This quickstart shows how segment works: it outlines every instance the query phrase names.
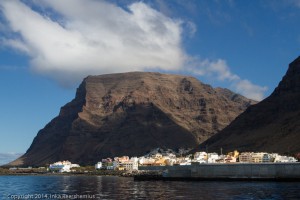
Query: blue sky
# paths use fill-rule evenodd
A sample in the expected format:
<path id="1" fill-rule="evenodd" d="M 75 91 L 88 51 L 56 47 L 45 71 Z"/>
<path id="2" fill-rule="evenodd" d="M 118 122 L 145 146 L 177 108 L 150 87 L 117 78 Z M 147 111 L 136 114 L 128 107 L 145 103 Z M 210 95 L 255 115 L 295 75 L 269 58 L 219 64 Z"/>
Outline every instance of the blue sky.
<path id="1" fill-rule="evenodd" d="M 300 0 L 294 0 L 256 0 L 252 1 L 232 0 L 164 0 L 126 1 L 68 0 L 45 0 L 37 1 L 1 0 L 0 5 L 0 82 L 2 110 L 0 117 L 0 153 L 11 155 L 15 153 L 25 153 L 38 131 L 59 113 L 59 108 L 74 98 L 76 89 L 82 78 L 90 74 L 99 74 L 132 71 L 156 71 L 191 75 L 215 87 L 225 87 L 250 98 L 260 100 L 268 96 L 274 89 L 285 73 L 289 63 L 299 56 L 300 44 Z"/>

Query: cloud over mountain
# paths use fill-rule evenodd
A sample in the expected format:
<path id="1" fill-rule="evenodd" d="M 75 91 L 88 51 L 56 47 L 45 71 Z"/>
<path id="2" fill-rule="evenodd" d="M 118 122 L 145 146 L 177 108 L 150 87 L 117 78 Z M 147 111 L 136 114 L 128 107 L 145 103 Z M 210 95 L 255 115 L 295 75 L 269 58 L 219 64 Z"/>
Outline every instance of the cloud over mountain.
<path id="1" fill-rule="evenodd" d="M 230 83 L 230 88 L 238 93 L 243 95 L 249 98 L 260 101 L 264 98 L 264 93 L 269 89 L 265 86 L 261 86 L 253 84 L 252 82 L 246 79 L 243 79 L 237 75 L 231 72 L 231 71 L 226 61 L 222 59 L 212 60 L 206 59 L 202 60 L 195 58 L 191 58 L 188 64 L 188 70 L 192 72 L 194 74 L 202 76 L 208 76 L 219 81 L 225 81 L 229 83 Z"/>
<path id="2" fill-rule="evenodd" d="M 0 4 L 0 9 L 6 21 L 6 25 L 12 33 L 5 33 L 6 37 L 0 40 L 1 45 L 8 46 L 27 54 L 30 58 L 30 64 L 34 71 L 54 79 L 64 85 L 71 85 L 78 82 L 87 75 L 133 71 L 155 71 L 159 70 L 174 71 L 186 70 L 185 67 L 191 58 L 182 47 L 182 31 L 189 31 L 192 36 L 198 28 L 191 22 L 169 17 L 142 2 L 137 2 L 124 7 L 104 1 L 86 0 L 43 0 L 39 1 L 33 0 L 26 3 L 18 0 L 2 0 Z M 202 76 L 213 76 L 220 80 L 232 83 L 232 89 L 250 98 L 262 100 L 266 88 L 252 84 L 249 80 L 243 80 L 231 72 L 228 66 L 221 59 L 212 61 L 203 59 L 193 70 L 203 70 Z M 182 24 L 185 23 L 189 30 L 184 30 Z"/>
<path id="3" fill-rule="evenodd" d="M 71 0 L 61 1 L 54 0 L 42 2 L 45 9 L 54 9 L 57 20 L 45 13 L 43 14 L 18 1 L 5 1 L 1 3 L 2 9 L 13 31 L 19 33 L 21 37 L 17 37 L 5 41 L 5 43 L 26 53 L 31 57 L 31 63 L 34 69 L 43 74 L 49 74 L 55 78 L 66 81 L 65 73 L 71 76 L 71 80 L 75 79 L 79 79 L 89 74 L 118 72 L 151 69 L 175 70 L 182 66 L 185 56 L 181 48 L 181 33 L 180 22 L 166 17 L 160 13 L 141 2 L 132 4 L 125 10 L 112 4 L 107 3 L 103 1 L 91 1 Z M 56 77 L 60 73 L 64 77 Z"/>

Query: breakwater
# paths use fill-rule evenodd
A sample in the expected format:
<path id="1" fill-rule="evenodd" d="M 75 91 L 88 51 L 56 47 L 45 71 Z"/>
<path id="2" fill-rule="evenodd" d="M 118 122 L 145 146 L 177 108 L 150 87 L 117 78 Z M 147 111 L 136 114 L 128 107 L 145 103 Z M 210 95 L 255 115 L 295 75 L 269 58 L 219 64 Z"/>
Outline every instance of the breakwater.
<path id="1" fill-rule="evenodd" d="M 164 180 L 279 180 L 277 181 L 293 180 L 300 181 L 300 163 L 236 163 L 234 164 L 201 164 L 197 165 L 175 166 L 153 166 L 141 167 L 138 169 L 145 170 L 150 170 L 163 171 L 161 179 Z M 135 179 L 138 180 L 141 178 L 137 176 Z M 142 179 L 146 179 L 143 176 Z M 151 179 L 151 177 L 148 178 Z"/>

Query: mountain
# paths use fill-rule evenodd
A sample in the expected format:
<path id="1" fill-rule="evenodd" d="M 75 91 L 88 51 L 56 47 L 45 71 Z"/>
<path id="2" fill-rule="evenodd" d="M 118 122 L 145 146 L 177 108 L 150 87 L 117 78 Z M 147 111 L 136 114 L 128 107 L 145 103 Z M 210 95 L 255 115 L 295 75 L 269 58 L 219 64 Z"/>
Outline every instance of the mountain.
<path id="1" fill-rule="evenodd" d="M 126 73 L 91 76 L 86 77 L 77 90 L 75 99 L 61 108 L 59 115 L 39 131 L 32 144 L 24 155 L 9 165 L 30 165 L 37 166 L 51 163 L 60 160 L 67 160 L 81 164 L 93 164 L 102 158 L 125 155 L 132 156 L 138 156 L 143 155 L 155 148 L 168 148 L 172 149 L 185 148 L 193 148 L 225 127 L 238 115 L 255 102 L 225 89 L 218 88 L 214 89 L 210 86 L 202 83 L 192 77 L 145 72 L 132 72 Z"/>
<path id="2" fill-rule="evenodd" d="M 221 147 L 224 152 L 236 149 L 240 151 L 262 151 L 284 153 L 295 153 L 300 152 L 300 81 L 300 57 L 299 57 L 290 64 L 286 74 L 281 81 L 278 86 L 270 96 L 256 105 L 251 106 L 243 113 L 239 116 L 227 127 L 200 145 L 197 149 L 204 149 L 208 147 L 209 151 L 219 151 Z"/>

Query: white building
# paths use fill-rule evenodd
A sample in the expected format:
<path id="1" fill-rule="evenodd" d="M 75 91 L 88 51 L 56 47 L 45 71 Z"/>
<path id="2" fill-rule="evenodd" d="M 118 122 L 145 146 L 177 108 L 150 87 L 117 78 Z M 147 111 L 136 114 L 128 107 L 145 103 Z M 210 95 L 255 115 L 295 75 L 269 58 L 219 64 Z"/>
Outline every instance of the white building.
<path id="1" fill-rule="evenodd" d="M 219 156 L 217 153 L 208 153 L 208 163 L 216 163 L 216 160 L 219 160 L 220 157 Z"/>
<path id="2" fill-rule="evenodd" d="M 80 167 L 78 164 L 72 164 L 71 162 L 67 161 L 59 161 L 57 162 L 56 162 L 52 164 L 50 164 L 49 169 L 51 171 L 62 172 L 60 173 L 65 172 L 70 172 L 71 170 L 71 168 Z"/>
<path id="3" fill-rule="evenodd" d="M 119 163 L 119 167 L 122 168 L 123 168 L 128 171 L 138 170 L 138 162 L 130 161 L 126 161 L 128 162 Z"/>
<path id="4" fill-rule="evenodd" d="M 138 170 L 138 163 L 139 159 L 137 157 L 133 157 L 129 160 L 122 160 L 124 161 L 115 160 L 113 163 L 113 168 L 115 169 L 131 171 L 134 170 Z"/>
<path id="5" fill-rule="evenodd" d="M 102 162 L 97 162 L 99 163 L 95 164 L 95 169 L 98 170 L 102 168 Z"/>
<path id="6" fill-rule="evenodd" d="M 153 165 L 151 164 L 155 163 L 155 159 L 154 158 L 140 157 L 138 160 L 139 164 L 142 165 Z"/>
<path id="7" fill-rule="evenodd" d="M 204 163 L 207 163 L 207 153 L 205 152 L 196 152 L 194 155 L 194 160 L 193 158 L 192 162 Z"/>
<path id="8" fill-rule="evenodd" d="M 216 153 L 208 153 L 208 154 L 205 152 L 196 152 L 194 155 L 194 160 L 193 158 L 192 162 L 196 162 L 201 164 L 204 163 L 215 163 L 216 161 L 216 160 L 220 159 L 219 155 Z"/>
<path id="9" fill-rule="evenodd" d="M 276 156 L 274 162 L 284 163 L 293 162 L 297 162 L 297 159 L 293 158 L 295 157 L 282 156 L 278 155 L 277 158 Z"/>
<path id="10" fill-rule="evenodd" d="M 191 162 L 190 161 L 187 161 L 179 163 L 179 165 L 191 165 Z"/>
<path id="11" fill-rule="evenodd" d="M 263 161 L 263 156 L 268 153 L 265 152 L 254 152 L 256 153 L 252 153 L 251 157 L 252 155 L 251 162 L 256 163 L 262 163 Z"/>

